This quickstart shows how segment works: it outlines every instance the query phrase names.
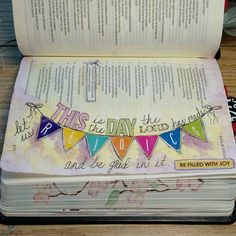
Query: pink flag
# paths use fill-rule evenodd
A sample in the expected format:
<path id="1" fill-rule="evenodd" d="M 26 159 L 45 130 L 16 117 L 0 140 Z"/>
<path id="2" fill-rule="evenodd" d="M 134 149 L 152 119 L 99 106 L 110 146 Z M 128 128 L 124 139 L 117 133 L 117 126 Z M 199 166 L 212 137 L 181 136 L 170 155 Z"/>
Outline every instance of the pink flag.
<path id="1" fill-rule="evenodd" d="M 135 138 L 138 144 L 140 145 L 144 152 L 147 157 L 150 158 L 155 147 L 158 139 L 158 136 L 156 135 L 152 136 L 138 136 Z"/>

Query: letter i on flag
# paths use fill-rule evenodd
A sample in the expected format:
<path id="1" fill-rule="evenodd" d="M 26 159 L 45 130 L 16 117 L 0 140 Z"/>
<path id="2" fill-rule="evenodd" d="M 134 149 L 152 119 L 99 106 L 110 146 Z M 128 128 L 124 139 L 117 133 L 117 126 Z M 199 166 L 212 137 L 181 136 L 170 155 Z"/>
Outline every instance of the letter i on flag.
<path id="1" fill-rule="evenodd" d="M 80 140 L 84 138 L 85 134 L 83 131 L 79 131 L 68 128 L 63 128 L 63 142 L 64 150 L 67 151 L 68 151 L 76 145 Z"/>
<path id="2" fill-rule="evenodd" d="M 162 140 L 166 143 L 167 143 L 167 145 L 173 148 L 177 151 L 180 152 L 180 128 L 178 128 L 174 130 L 169 132 L 164 133 L 159 135 Z"/>
<path id="3" fill-rule="evenodd" d="M 87 134 L 86 136 L 88 148 L 91 158 L 92 157 L 98 153 L 103 146 L 104 146 L 107 141 L 109 137 L 108 136 L 104 136 L 93 134 Z"/>
<path id="4" fill-rule="evenodd" d="M 204 126 L 201 120 L 199 119 L 200 120 L 196 120 L 188 124 L 183 126 L 182 129 L 188 134 L 192 136 L 205 142 L 207 141 L 206 135 L 204 130 Z"/>
<path id="5" fill-rule="evenodd" d="M 124 137 L 120 136 L 122 137 L 112 137 L 110 138 L 115 151 L 116 151 L 117 154 L 120 159 L 123 159 L 128 151 L 129 148 L 133 140 L 133 137 Z"/>
<path id="6" fill-rule="evenodd" d="M 37 137 L 36 139 L 38 140 L 50 135 L 60 130 L 61 128 L 60 126 L 51 120 L 44 116 L 42 116 L 41 119 L 40 126 L 38 130 Z"/>
<path id="7" fill-rule="evenodd" d="M 158 136 L 156 135 L 154 136 L 137 136 L 136 139 L 137 143 L 140 145 L 144 152 L 147 157 L 150 158 L 155 147 L 158 139 Z"/>

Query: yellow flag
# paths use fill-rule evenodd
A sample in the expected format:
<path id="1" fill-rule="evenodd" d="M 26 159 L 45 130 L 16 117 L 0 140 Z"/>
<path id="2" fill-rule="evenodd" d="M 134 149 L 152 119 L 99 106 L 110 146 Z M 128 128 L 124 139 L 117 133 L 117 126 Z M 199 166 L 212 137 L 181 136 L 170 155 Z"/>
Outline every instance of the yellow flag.
<path id="1" fill-rule="evenodd" d="M 67 151 L 71 149 L 73 147 L 85 136 L 85 132 L 79 131 L 74 130 L 69 128 L 63 128 L 63 139 L 64 149 Z"/>

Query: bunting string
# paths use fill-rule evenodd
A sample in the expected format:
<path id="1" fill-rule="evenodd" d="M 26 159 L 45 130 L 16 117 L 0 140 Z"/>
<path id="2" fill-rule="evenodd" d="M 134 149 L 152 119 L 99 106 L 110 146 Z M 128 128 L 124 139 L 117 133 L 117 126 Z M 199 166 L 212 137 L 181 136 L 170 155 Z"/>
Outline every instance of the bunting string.
<path id="1" fill-rule="evenodd" d="M 41 109 L 43 106 L 43 104 L 35 104 L 30 102 L 26 102 L 28 103 L 24 104 L 30 108 L 30 114 L 26 117 L 29 118 L 33 118 L 33 116 L 37 114 L 37 110 L 43 117 L 43 113 L 40 111 L 40 107 Z"/>
<path id="2" fill-rule="evenodd" d="M 109 139 L 117 156 L 121 159 L 125 157 L 128 151 L 134 140 L 135 140 L 138 145 L 147 158 L 151 158 L 153 152 L 160 139 L 171 148 L 177 152 L 181 154 L 181 131 L 182 131 L 191 136 L 202 141 L 203 142 L 207 142 L 207 138 L 204 125 L 202 119 L 205 115 L 210 114 L 216 117 L 214 111 L 223 108 L 219 106 L 212 107 L 208 106 L 208 111 L 203 114 L 197 119 L 191 122 L 181 126 L 173 130 L 169 131 L 156 135 L 123 136 L 103 135 L 81 131 L 72 129 L 67 127 L 63 127 L 54 122 L 53 120 L 45 116 L 40 110 L 43 106 L 42 104 L 27 103 L 26 105 L 30 108 L 30 113 L 31 117 L 37 111 L 41 114 L 41 119 L 36 138 L 36 140 L 41 140 L 41 139 L 54 134 L 61 130 L 62 130 L 63 147 L 66 153 L 81 141 L 81 140 L 85 139 L 87 144 L 88 151 L 91 157 L 94 157 L 103 147 L 107 143 Z"/>

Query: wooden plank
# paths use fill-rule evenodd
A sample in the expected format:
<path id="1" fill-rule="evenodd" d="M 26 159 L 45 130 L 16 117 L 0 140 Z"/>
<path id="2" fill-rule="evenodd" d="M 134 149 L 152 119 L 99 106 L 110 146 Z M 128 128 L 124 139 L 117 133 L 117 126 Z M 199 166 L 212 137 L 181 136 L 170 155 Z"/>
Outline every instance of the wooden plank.
<path id="1" fill-rule="evenodd" d="M 140 235 L 147 236 L 155 236 L 159 235 L 166 236 L 200 236 L 204 235 L 211 236 L 236 236 L 236 227 L 233 225 L 229 226 L 215 225 L 172 225 L 142 224 L 138 225 L 134 224 L 130 224 L 126 225 L 119 224 L 117 225 L 59 225 L 37 226 L 32 226 L 28 225 L 22 226 L 14 226 L 10 227 L 10 229 L 6 226 L 1 226 L 0 233 L 7 235 L 27 235 L 42 236 L 40 235 L 60 236 L 64 235 L 77 236 L 118 236 L 122 235 L 136 236 Z"/>

